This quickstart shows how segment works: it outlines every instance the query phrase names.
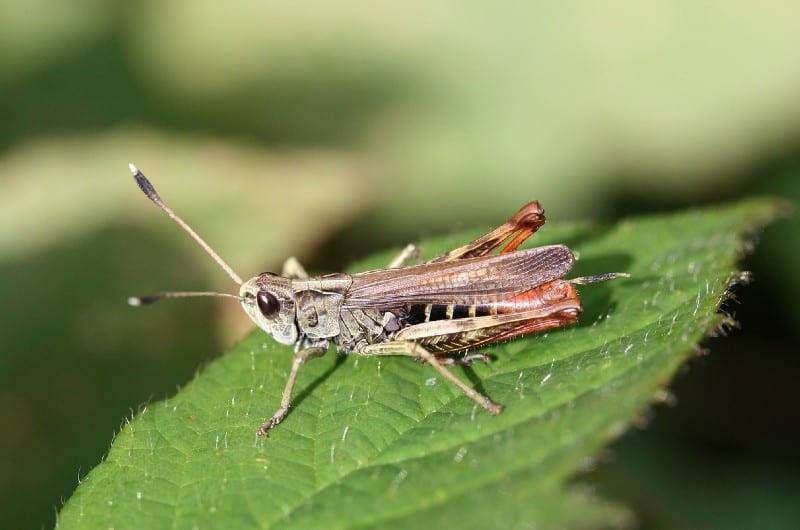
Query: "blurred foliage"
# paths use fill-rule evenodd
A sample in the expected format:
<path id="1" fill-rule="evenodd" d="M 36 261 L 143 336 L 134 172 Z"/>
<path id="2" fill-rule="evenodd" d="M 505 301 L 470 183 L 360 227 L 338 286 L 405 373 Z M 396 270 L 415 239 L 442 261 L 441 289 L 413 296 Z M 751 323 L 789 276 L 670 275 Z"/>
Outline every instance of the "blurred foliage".
<path id="1" fill-rule="evenodd" d="M 287 255 L 297 254 L 318 271 L 338 269 L 365 253 L 455 228 L 496 223 L 528 199 L 541 199 L 551 218 L 610 218 L 633 212 L 668 209 L 759 193 L 800 200 L 800 58 L 795 40 L 799 9 L 794 2 L 657 4 L 632 1 L 498 5 L 445 2 L 415 6 L 385 2 L 228 2 L 175 0 L 128 3 L 81 0 L 65 3 L 6 0 L 0 20 L 0 338 L 0 420 L 3 426 L 0 465 L 1 527 L 49 527 L 60 502 L 76 486 L 77 476 L 98 463 L 123 417 L 148 400 L 172 394 L 205 360 L 218 354 L 248 327 L 231 303 L 176 302 L 137 313 L 123 305 L 126 295 L 164 289 L 231 288 L 230 281 L 134 189 L 125 164 L 133 160 L 152 178 L 161 193 L 244 276 L 277 267 Z M 711 481 L 720 465 L 741 471 L 718 479 L 755 493 L 773 470 L 783 492 L 798 487 L 799 399 L 787 377 L 798 368 L 797 298 L 800 294 L 800 224 L 796 216 L 765 233 L 759 252 L 747 263 L 757 279 L 729 309 L 743 325 L 730 339 L 709 342 L 713 355 L 693 365 L 675 386 L 679 407 L 658 411 L 648 433 L 659 433 L 659 445 L 680 439 L 675 454 L 715 463 L 707 472 Z M 653 500 L 686 495 L 679 486 L 645 499 L 628 497 L 646 523 L 680 526 L 697 522 L 685 504 L 662 502 L 667 518 L 648 518 Z M 661 448 L 649 452 L 633 433 L 617 444 L 608 471 L 634 468 L 645 477 Z M 713 506 L 741 512 L 766 505 L 730 497 Z M 791 513 L 771 526 L 797 527 Z M 719 367 L 734 358 L 735 371 Z"/>

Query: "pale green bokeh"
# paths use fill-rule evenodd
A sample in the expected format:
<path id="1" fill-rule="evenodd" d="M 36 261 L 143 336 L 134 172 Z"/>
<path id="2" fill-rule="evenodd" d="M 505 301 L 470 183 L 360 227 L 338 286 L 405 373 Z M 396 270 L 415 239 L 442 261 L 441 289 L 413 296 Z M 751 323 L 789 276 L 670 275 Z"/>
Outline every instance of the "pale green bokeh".
<path id="1" fill-rule="evenodd" d="M 464 227 L 497 224 L 530 199 L 542 200 L 550 219 L 617 217 L 624 209 L 673 208 L 758 192 L 798 199 L 800 186 L 796 170 L 776 179 L 771 169 L 796 152 L 800 127 L 800 54 L 796 35 L 800 9 L 795 2 L 608 2 L 546 3 L 234 2 L 172 0 L 123 3 L 82 0 L 67 3 L 10 1 L 4 2 L 0 28 L 0 309 L 2 331 L 0 413 L 5 427 L 0 465 L 0 493 L 18 495 L 0 513 L 12 526 L 49 525 L 60 499 L 68 497 L 81 473 L 98 463 L 122 417 L 141 404 L 173 393 L 201 364 L 240 337 L 243 319 L 234 305 L 166 305 L 135 313 L 123 305 L 127 296 L 163 289 L 232 289 L 228 278 L 137 191 L 127 172 L 127 162 L 139 164 L 166 199 L 244 276 L 278 267 L 289 254 L 337 268 L 369 252 Z M 766 239 L 757 288 L 781 297 L 769 311 L 775 322 L 788 322 L 795 314 L 800 228 L 795 221 Z"/>

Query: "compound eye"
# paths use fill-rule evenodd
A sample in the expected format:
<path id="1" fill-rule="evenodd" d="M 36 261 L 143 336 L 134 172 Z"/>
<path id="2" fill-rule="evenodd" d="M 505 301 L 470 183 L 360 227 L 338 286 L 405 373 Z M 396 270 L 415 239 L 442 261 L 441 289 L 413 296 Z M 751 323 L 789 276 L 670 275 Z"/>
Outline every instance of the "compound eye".
<path id="1" fill-rule="evenodd" d="M 279 302 L 275 296 L 269 292 L 261 289 L 256 296 L 257 304 L 262 314 L 266 318 L 273 318 L 278 314 L 280 307 Z"/>

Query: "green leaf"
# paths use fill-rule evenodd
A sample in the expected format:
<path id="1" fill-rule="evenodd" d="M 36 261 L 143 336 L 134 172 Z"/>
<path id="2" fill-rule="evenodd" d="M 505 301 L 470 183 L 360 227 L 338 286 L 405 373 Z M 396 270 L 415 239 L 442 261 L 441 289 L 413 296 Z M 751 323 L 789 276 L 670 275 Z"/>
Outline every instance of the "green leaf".
<path id="1" fill-rule="evenodd" d="M 536 245 L 565 241 L 581 256 L 572 276 L 615 271 L 630 272 L 631 278 L 579 287 L 585 308 L 578 325 L 485 348 L 496 361 L 454 371 L 507 408 L 501 416 L 492 417 L 425 366 L 405 358 L 371 358 L 330 354 L 305 366 L 300 374 L 293 407 L 287 419 L 264 439 L 254 436 L 255 427 L 277 407 L 293 354 L 257 330 L 211 365 L 174 397 L 145 407 L 117 436 L 105 461 L 92 470 L 60 512 L 59 528 L 388 528 L 456 526 L 460 528 L 571 527 L 618 527 L 631 523 L 629 512 L 565 484 L 605 444 L 625 430 L 658 397 L 679 365 L 697 351 L 698 343 L 731 319 L 718 310 L 739 277 L 735 263 L 750 248 L 747 236 L 780 213 L 782 204 L 768 200 L 751 200 L 727 206 L 624 221 L 608 229 L 574 225 L 548 226 L 533 238 Z M 423 244 L 423 251 L 428 257 L 469 239 L 478 232 Z M 371 259 L 361 267 L 376 267 L 388 261 L 389 253 Z"/>

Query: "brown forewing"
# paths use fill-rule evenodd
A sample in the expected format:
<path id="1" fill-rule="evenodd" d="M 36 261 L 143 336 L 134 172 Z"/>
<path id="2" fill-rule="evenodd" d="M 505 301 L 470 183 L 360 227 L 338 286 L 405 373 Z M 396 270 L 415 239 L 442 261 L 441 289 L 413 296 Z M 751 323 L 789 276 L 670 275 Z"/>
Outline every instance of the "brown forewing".
<path id="1" fill-rule="evenodd" d="M 430 263 L 395 269 L 385 269 L 352 274 L 352 283 L 346 293 L 343 309 L 350 309 L 370 307 L 381 308 L 421 303 L 468 304 L 491 303 L 510 294 L 523 292 L 555 279 L 561 278 L 572 268 L 575 258 L 569 248 L 563 245 L 552 245 L 491 256 L 461 259 L 454 261 Z"/>

